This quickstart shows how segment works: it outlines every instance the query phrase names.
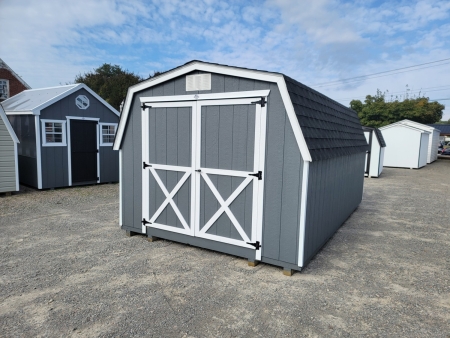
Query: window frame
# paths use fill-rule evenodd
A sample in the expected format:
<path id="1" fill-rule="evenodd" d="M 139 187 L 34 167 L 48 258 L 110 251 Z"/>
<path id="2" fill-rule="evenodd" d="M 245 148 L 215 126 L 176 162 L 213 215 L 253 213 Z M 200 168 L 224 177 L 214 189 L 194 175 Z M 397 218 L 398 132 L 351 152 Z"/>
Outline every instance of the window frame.
<path id="1" fill-rule="evenodd" d="M 5 100 L 9 98 L 10 98 L 10 90 L 9 81 L 8 79 L 4 79 L 0 78 L 0 81 L 5 81 L 6 83 L 6 97 L 4 98 L 1 96 L 0 95 L 0 100 Z"/>
<path id="2" fill-rule="evenodd" d="M 113 135 L 115 138 L 115 134 L 116 135 L 118 127 L 118 123 L 99 123 L 99 127 L 100 131 L 99 136 L 100 140 L 99 145 L 102 146 L 111 146 L 114 144 L 114 140 L 111 142 L 103 142 L 103 126 L 113 126 L 115 127 L 115 131 Z M 104 134 L 107 135 L 111 135 L 113 134 Z"/>
<path id="3" fill-rule="evenodd" d="M 66 136 L 67 132 L 66 127 L 66 122 L 68 121 L 61 120 L 57 120 L 41 119 L 42 139 L 42 146 L 45 147 L 56 147 L 67 146 L 67 140 Z M 46 132 L 45 123 L 60 123 L 62 128 L 62 142 L 47 142 L 46 137 Z"/>

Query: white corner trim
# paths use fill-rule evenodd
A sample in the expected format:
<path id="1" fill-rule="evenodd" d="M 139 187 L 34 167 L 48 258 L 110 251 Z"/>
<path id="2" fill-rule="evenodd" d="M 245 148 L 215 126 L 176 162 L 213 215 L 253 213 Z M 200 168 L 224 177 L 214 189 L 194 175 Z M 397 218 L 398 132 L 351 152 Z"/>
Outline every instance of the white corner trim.
<path id="1" fill-rule="evenodd" d="M 19 191 L 19 180 L 18 163 L 18 143 L 14 142 L 14 154 L 15 160 L 14 158 L 15 163 L 15 167 L 16 185 L 16 191 Z"/>
<path id="2" fill-rule="evenodd" d="M 305 237 L 306 216 L 307 204 L 308 187 L 309 175 L 309 166 L 310 162 L 304 160 L 303 164 L 302 187 L 301 195 L 300 214 L 299 240 L 298 255 L 298 266 L 303 268 L 304 264 L 304 259 Z"/>
<path id="3" fill-rule="evenodd" d="M 41 119 L 42 142 L 42 146 L 45 147 L 56 147 L 67 146 L 66 127 L 66 121 L 62 120 Z M 59 143 L 55 142 L 47 142 L 46 140 L 46 136 L 45 123 L 48 123 L 61 123 L 62 125 L 62 142 Z"/>
<path id="4" fill-rule="evenodd" d="M 123 210 L 122 212 L 123 204 L 123 199 L 122 195 L 123 191 L 122 183 L 123 169 L 123 158 L 122 149 L 120 149 L 119 152 L 119 226 L 122 226 L 123 224 Z"/>
<path id="5" fill-rule="evenodd" d="M 196 70 L 245 78 L 268 82 L 272 82 L 277 84 L 292 127 L 303 159 L 306 161 L 312 161 L 311 156 L 296 116 L 287 88 L 284 78 L 282 74 L 272 73 L 261 71 L 237 68 L 230 66 L 216 65 L 204 63 L 199 61 L 190 63 L 156 77 L 143 82 L 129 88 L 127 94 L 123 110 L 113 148 L 115 150 L 119 150 L 125 130 L 131 107 L 131 102 L 135 93 L 142 90 L 152 87 L 156 85 L 174 78 Z"/>
<path id="6" fill-rule="evenodd" d="M 38 189 L 42 189 L 42 169 L 41 148 L 41 141 L 40 126 L 39 121 L 40 119 L 38 115 L 35 115 L 35 125 L 36 145 L 36 151 L 37 169 L 37 173 Z"/>
<path id="7" fill-rule="evenodd" d="M 113 142 L 108 143 L 104 143 L 103 140 L 102 126 L 114 126 L 115 128 L 114 136 L 116 134 L 117 130 L 118 123 L 99 123 L 99 134 L 100 140 L 99 145 L 102 146 L 112 146 L 113 144 Z"/>

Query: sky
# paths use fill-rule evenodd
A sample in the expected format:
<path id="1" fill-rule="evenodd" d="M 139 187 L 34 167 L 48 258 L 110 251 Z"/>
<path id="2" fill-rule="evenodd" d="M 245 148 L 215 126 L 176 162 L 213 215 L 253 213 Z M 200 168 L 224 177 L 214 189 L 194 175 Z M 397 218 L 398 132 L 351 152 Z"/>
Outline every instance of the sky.
<path id="1" fill-rule="evenodd" d="M 105 63 L 115 64 L 146 78 L 155 71 L 166 71 L 194 59 L 236 66 L 284 73 L 347 106 L 352 99 L 364 100 L 366 94 L 375 95 L 378 89 L 386 93 L 387 99 L 423 95 L 446 105 L 443 119 L 450 120 L 450 1 L 428 0 L 424 1 L 404 0 L 379 1 L 363 0 L 269 0 L 265 1 L 173 0 L 79 0 L 75 1 L 55 0 L 0 0 L 0 20 L 3 32 L 0 47 L 0 57 L 33 88 L 54 86 L 73 82 L 76 75 L 91 71 Z M 400 69 L 394 72 L 380 73 Z"/>

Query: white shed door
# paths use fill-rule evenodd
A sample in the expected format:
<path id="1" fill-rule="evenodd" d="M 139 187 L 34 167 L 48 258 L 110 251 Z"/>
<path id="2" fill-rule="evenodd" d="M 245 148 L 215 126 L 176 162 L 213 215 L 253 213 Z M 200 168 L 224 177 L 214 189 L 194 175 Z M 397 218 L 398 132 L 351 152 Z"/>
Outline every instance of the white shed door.
<path id="1" fill-rule="evenodd" d="M 147 226 L 249 248 L 256 250 L 256 259 L 261 259 L 261 245 L 265 142 L 266 108 L 259 97 L 250 98 L 204 100 L 181 102 L 166 102 L 148 103 L 149 108 L 144 109 L 142 119 L 143 161 L 143 233 Z"/>

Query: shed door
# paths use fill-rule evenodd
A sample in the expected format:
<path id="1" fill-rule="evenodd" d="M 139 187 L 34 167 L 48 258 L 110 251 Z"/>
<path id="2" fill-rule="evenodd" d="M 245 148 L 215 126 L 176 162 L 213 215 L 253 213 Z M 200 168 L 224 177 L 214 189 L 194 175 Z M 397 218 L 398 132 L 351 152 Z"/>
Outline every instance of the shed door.
<path id="1" fill-rule="evenodd" d="M 149 227 L 175 232 L 240 246 L 256 250 L 256 260 L 261 258 L 261 251 L 256 249 L 261 242 L 265 139 L 265 118 L 266 108 L 254 103 L 261 98 L 148 103 L 151 108 L 144 109 L 142 119 L 143 161 L 143 232 Z"/>
<path id="2" fill-rule="evenodd" d="M 195 153 L 193 151 L 193 123 L 195 102 L 176 102 L 174 103 L 152 103 L 152 107 L 147 109 L 143 113 L 143 158 L 145 165 L 143 172 L 143 218 L 149 223 L 143 225 L 143 232 L 147 226 L 179 233 L 193 235 L 194 233 L 192 208 L 194 207 L 193 166 Z"/>
<path id="3" fill-rule="evenodd" d="M 198 101 L 196 153 L 196 159 L 197 179 L 196 183 L 197 195 L 195 236 L 255 249 L 256 242 L 261 243 L 263 180 L 264 161 L 265 117 L 260 104 L 252 104 L 256 99 L 235 99 L 231 100 Z"/>
<path id="4" fill-rule="evenodd" d="M 70 124 L 71 164 L 72 183 L 78 183 L 97 182 L 98 180 L 97 162 L 98 158 L 97 133 L 97 121 L 75 120 L 71 120 Z"/>

